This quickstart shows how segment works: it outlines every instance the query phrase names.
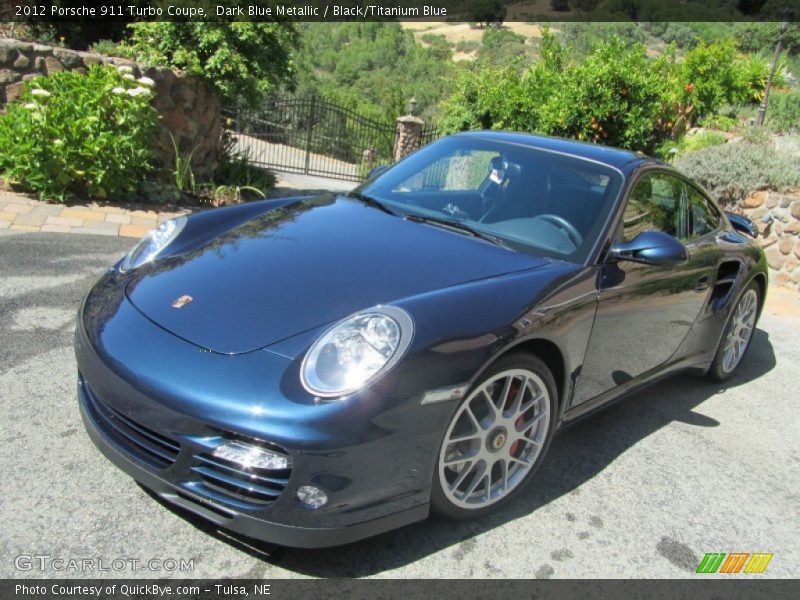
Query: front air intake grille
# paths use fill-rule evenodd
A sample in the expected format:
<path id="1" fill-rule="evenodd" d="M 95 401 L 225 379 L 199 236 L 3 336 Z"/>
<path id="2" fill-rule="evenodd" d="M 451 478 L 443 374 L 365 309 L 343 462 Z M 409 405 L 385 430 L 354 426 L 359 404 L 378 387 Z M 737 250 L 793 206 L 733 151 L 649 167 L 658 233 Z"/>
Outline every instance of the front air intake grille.
<path id="1" fill-rule="evenodd" d="M 195 454 L 195 464 L 190 469 L 200 477 L 199 481 L 190 482 L 187 487 L 197 494 L 201 494 L 212 500 L 226 504 L 240 509 L 253 510 L 263 509 L 277 499 L 287 485 L 291 469 L 272 470 L 268 469 L 244 468 L 240 465 L 211 455 L 207 453 Z"/>
<path id="2" fill-rule="evenodd" d="M 85 405 L 91 416 L 101 430 L 116 443 L 117 447 L 133 458 L 158 469 L 165 469 L 174 463 L 180 451 L 180 445 L 175 441 L 144 426 L 125 416 L 105 403 L 97 397 L 84 381 L 82 385 Z"/>

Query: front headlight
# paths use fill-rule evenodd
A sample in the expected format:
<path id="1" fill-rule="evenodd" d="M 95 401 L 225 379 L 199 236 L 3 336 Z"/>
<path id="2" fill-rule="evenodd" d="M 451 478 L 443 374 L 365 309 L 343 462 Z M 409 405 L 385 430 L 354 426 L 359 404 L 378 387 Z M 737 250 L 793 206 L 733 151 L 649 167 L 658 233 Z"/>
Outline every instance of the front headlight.
<path id="1" fill-rule="evenodd" d="M 174 219 L 163 222 L 155 229 L 143 238 L 124 258 L 120 266 L 121 271 L 129 271 L 151 261 L 179 235 L 186 223 L 186 217 L 182 216 Z"/>
<path id="2" fill-rule="evenodd" d="M 389 306 L 380 306 L 357 313 L 339 322 L 320 337 L 309 350 L 304 359 L 301 370 L 302 382 L 307 391 L 321 397 L 337 397 L 344 396 L 359 390 L 378 379 L 400 360 L 410 344 L 413 336 L 413 322 L 409 314 L 400 308 Z"/>

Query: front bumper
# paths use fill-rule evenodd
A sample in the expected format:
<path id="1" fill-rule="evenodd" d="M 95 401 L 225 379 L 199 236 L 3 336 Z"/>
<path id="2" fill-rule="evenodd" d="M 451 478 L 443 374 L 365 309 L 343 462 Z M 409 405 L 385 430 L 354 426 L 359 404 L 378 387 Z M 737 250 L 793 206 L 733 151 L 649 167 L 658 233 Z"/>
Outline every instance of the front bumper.
<path id="1" fill-rule="evenodd" d="M 446 404 L 420 407 L 420 398 L 396 399 L 365 391 L 338 402 L 317 405 L 299 386 L 298 362 L 263 350 L 233 357 L 204 351 L 172 335 L 145 318 L 107 278 L 99 282 L 86 299 L 79 315 L 75 346 L 79 372 L 78 393 L 84 423 L 93 442 L 115 464 L 167 502 L 182 507 L 220 527 L 249 537 L 293 547 L 323 547 L 352 542 L 428 517 L 430 486 L 442 431 L 452 409 Z M 291 471 L 274 474 L 276 482 L 266 484 L 274 498 L 228 493 L 202 475 L 211 446 L 225 439 L 242 439 L 266 442 L 290 455 Z M 296 497 L 297 488 L 306 485 L 322 487 L 330 501 L 317 511 L 307 508 Z M 223 472 L 234 477 L 235 491 L 241 492 L 242 473 Z"/>
<path id="2" fill-rule="evenodd" d="M 302 527 L 272 522 L 233 510 L 222 504 L 216 503 L 183 487 L 179 483 L 162 478 L 153 471 L 130 459 L 102 430 L 97 420 L 91 415 L 84 383 L 79 380 L 78 391 L 82 418 L 90 438 L 106 457 L 135 480 L 167 502 L 190 512 L 219 527 L 248 537 L 286 546 L 302 548 L 320 548 L 341 545 L 376 535 L 427 518 L 429 510 L 427 503 L 368 521 L 335 527 Z"/>

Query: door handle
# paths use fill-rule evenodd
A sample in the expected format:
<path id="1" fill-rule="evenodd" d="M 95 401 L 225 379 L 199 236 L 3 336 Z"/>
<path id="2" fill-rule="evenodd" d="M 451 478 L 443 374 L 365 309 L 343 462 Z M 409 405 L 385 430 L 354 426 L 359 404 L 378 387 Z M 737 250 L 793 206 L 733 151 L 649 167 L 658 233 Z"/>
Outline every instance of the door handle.
<path id="1" fill-rule="evenodd" d="M 700 278 L 697 282 L 695 286 L 695 291 L 702 291 L 708 288 L 710 284 L 710 276 L 705 276 Z"/>

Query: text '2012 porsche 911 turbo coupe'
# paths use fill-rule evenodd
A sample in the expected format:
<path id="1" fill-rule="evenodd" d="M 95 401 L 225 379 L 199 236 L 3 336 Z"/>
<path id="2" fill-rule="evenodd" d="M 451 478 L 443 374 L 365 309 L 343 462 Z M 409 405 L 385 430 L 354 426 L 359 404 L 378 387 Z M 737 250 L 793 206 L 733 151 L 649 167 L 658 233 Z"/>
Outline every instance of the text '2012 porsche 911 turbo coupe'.
<path id="1" fill-rule="evenodd" d="M 165 222 L 138 244 L 94 285 L 81 306 L 76 335 L 79 404 L 89 436 L 109 459 L 158 496 L 232 532 L 288 546 L 319 547 L 350 542 L 426 518 L 431 510 L 453 518 L 476 517 L 502 507 L 530 482 L 558 428 L 669 373 L 692 371 L 724 381 L 744 358 L 767 292 L 767 267 L 748 220 L 722 212 L 704 190 L 666 164 L 628 151 L 558 139 L 498 132 L 476 132 L 441 138 L 370 178 L 352 192 L 256 202 L 199 213 Z"/>

